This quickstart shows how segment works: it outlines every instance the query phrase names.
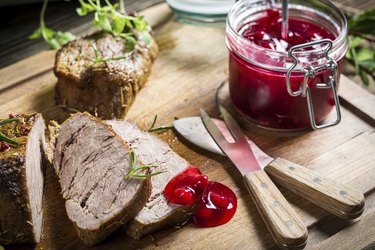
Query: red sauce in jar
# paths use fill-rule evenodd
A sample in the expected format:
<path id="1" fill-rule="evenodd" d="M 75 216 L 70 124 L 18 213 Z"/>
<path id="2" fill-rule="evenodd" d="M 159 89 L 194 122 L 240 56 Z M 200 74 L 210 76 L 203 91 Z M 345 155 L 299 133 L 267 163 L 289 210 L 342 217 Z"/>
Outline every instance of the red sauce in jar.
<path id="1" fill-rule="evenodd" d="M 202 174 L 198 169 L 190 165 L 186 170 L 174 177 L 166 186 L 164 190 L 164 195 L 169 202 L 182 205 L 196 205 L 196 209 L 192 219 L 194 224 L 199 227 L 209 227 L 218 226 L 227 223 L 233 216 L 237 207 L 237 198 L 233 191 L 224 185 L 216 182 L 209 182 L 207 176 Z"/>
<path id="2" fill-rule="evenodd" d="M 301 96 L 293 97 L 288 94 L 286 86 L 286 73 L 259 67 L 245 60 L 230 49 L 229 70 L 229 83 L 231 98 L 236 108 L 243 114 L 259 125 L 270 128 L 288 130 L 300 129 L 310 127 L 309 115 L 307 109 L 306 98 Z M 292 18 L 289 19 L 289 30 L 287 39 L 282 39 L 281 34 L 281 14 L 279 10 L 266 10 L 265 15 L 255 21 L 246 24 L 241 27 L 238 32 L 239 34 L 253 43 L 268 49 L 285 52 L 289 50 L 292 46 L 326 38 L 333 40 L 335 39 L 333 34 L 314 23 L 300 19 Z M 315 118 L 318 123 L 323 121 L 329 113 L 334 108 L 334 101 L 331 89 L 315 89 L 316 83 L 328 83 L 328 77 L 332 75 L 332 71 L 326 70 L 317 72 L 314 78 L 310 78 L 308 83 L 310 88 L 314 104 Z M 293 91 L 297 91 L 303 81 L 303 73 L 292 73 L 291 78 L 291 84 Z M 340 72 L 340 60 L 338 63 Z"/>

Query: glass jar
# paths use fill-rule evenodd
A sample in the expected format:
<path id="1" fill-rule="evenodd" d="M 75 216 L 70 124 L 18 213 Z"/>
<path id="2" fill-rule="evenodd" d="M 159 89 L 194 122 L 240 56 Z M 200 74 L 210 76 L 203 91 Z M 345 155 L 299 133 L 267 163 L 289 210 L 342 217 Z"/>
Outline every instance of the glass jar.
<path id="1" fill-rule="evenodd" d="M 332 35 L 332 39 L 318 39 L 312 42 L 304 43 L 302 38 L 301 44 L 295 45 L 284 51 L 278 51 L 259 45 L 248 39 L 241 33 L 246 25 L 251 25 L 255 22 L 265 17 L 270 10 L 276 10 L 281 12 L 281 1 L 268 1 L 240 0 L 234 4 L 227 17 L 226 34 L 226 44 L 230 53 L 229 60 L 229 87 L 231 99 L 235 108 L 250 121 L 263 128 L 286 131 L 296 131 L 311 128 L 316 129 L 331 126 L 339 123 L 341 118 L 337 90 L 342 60 L 347 50 L 347 23 L 344 14 L 327 0 L 290 0 L 288 6 L 289 18 L 295 22 L 311 24 L 322 29 Z M 324 121 L 335 106 L 336 120 L 330 122 Z"/>

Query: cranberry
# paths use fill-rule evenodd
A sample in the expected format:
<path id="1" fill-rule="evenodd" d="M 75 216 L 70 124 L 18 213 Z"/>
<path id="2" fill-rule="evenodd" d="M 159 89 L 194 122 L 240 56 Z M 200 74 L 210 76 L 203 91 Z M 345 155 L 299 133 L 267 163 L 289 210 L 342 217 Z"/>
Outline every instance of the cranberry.
<path id="1" fill-rule="evenodd" d="M 267 18 L 272 20 L 273 19 L 278 19 L 280 16 L 280 11 L 276 9 L 268 9 L 266 12 L 268 17 Z"/>
<path id="2" fill-rule="evenodd" d="M 191 205 L 198 200 L 205 189 L 207 185 L 208 181 L 208 176 L 204 175 L 196 168 L 190 165 L 186 170 L 174 177 L 167 185 L 164 190 L 164 194 L 167 199 L 171 202 L 176 204 L 187 205 Z"/>
<path id="3" fill-rule="evenodd" d="M 207 188 L 203 193 L 201 199 L 197 202 L 197 206 L 196 211 L 193 217 L 193 222 L 196 226 L 201 227 L 212 227 L 221 225 L 226 223 L 232 218 L 236 211 L 237 205 L 237 200 L 236 196 L 233 191 L 224 185 L 216 182 L 209 182 Z"/>
<path id="4" fill-rule="evenodd" d="M 26 128 L 26 125 L 22 125 L 21 128 L 22 130 L 26 130 L 27 126 Z"/>
<path id="5" fill-rule="evenodd" d="M 1 151 L 4 152 L 10 149 L 10 146 L 6 143 L 2 143 L 1 146 Z"/>

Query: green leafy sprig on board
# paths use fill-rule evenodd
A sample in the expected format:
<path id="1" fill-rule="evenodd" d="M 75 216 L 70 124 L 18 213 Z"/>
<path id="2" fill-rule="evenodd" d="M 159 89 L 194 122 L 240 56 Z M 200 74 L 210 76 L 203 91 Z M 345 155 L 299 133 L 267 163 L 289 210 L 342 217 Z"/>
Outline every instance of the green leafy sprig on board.
<path id="1" fill-rule="evenodd" d="M 361 78 L 362 82 L 366 85 L 370 84 L 368 76 L 370 76 L 375 82 L 375 8 L 370 10 L 369 10 L 358 16 L 354 18 L 348 16 L 349 40 L 349 48 L 347 53 L 346 58 L 350 63 L 354 65 L 356 72 Z"/>
<path id="2" fill-rule="evenodd" d="M 156 127 L 155 126 L 157 120 L 157 116 L 156 114 L 153 120 L 152 125 L 150 127 L 147 131 L 148 132 L 159 132 L 171 129 L 174 127 L 172 126 L 170 126 L 164 125 Z"/>
<path id="3" fill-rule="evenodd" d="M 129 154 L 130 166 L 130 170 L 128 174 L 124 177 L 127 178 L 146 179 L 146 178 L 157 175 L 163 173 L 163 171 L 158 171 L 151 173 L 142 174 L 139 172 L 146 170 L 150 170 L 148 169 L 158 167 L 155 165 L 138 165 L 137 160 L 137 158 L 134 151 L 130 149 Z"/>
<path id="4" fill-rule="evenodd" d="M 56 31 L 52 29 L 47 27 L 45 21 L 45 13 L 47 8 L 48 2 L 48 0 L 44 0 L 40 15 L 40 25 L 29 37 L 29 39 L 33 40 L 34 39 L 38 39 L 42 37 L 49 45 L 51 50 L 52 49 L 58 49 L 63 45 L 75 39 L 76 38 L 72 33 L 68 32 L 66 32 Z"/>

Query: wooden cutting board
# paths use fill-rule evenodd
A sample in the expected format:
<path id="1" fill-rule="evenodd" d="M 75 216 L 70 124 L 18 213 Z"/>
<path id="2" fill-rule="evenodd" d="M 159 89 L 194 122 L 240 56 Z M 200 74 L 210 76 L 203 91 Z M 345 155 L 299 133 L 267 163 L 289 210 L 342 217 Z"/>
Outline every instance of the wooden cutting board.
<path id="1" fill-rule="evenodd" d="M 176 22 L 168 7 L 162 3 L 143 12 L 154 28 L 155 35 L 160 48 L 160 54 L 152 69 L 152 73 L 147 85 L 138 95 L 126 118 L 141 124 L 150 125 L 155 115 L 159 116 L 158 125 L 171 124 L 175 118 L 197 115 L 201 106 L 213 116 L 218 118 L 218 111 L 215 105 L 215 93 L 220 84 L 227 78 L 228 56 L 224 41 L 224 29 L 191 26 Z M 375 196 L 372 192 L 375 186 L 375 97 L 342 75 L 341 79 L 340 94 L 342 104 L 342 122 L 337 126 L 292 137 L 277 137 L 246 132 L 263 150 L 273 156 L 280 156 L 361 190 L 366 194 L 366 215 L 375 210 Z M 254 205 L 247 192 L 240 175 L 226 158 L 202 150 L 188 143 L 172 130 L 158 135 L 167 141 L 175 151 L 209 176 L 210 180 L 218 181 L 230 187 L 238 195 L 238 209 L 233 219 L 228 223 L 220 227 L 201 229 L 188 224 L 179 229 L 172 228 L 147 236 L 140 241 L 129 239 L 121 228 L 100 245 L 90 249 L 174 248 L 181 247 L 189 249 L 250 249 L 275 248 L 274 244 Z M 56 79 L 52 71 L 55 51 L 47 51 L 0 70 L 0 116 L 4 117 L 11 113 L 35 111 L 41 112 L 46 120 L 53 119 L 62 122 L 69 115 L 54 104 L 54 88 Z M 44 213 L 43 236 L 36 249 L 87 249 L 78 238 L 73 226 L 67 218 L 58 182 L 51 167 L 46 170 L 46 182 L 43 209 Z M 291 203 L 309 229 L 308 247 L 320 244 L 342 229 L 350 227 L 348 223 L 330 216 L 323 210 L 300 197 L 280 187 L 282 192 Z M 365 238 L 369 244 L 375 241 L 375 234 Z M 11 247 L 14 248 L 33 248 L 34 246 Z M 368 215 L 365 219 L 374 218 Z"/>

